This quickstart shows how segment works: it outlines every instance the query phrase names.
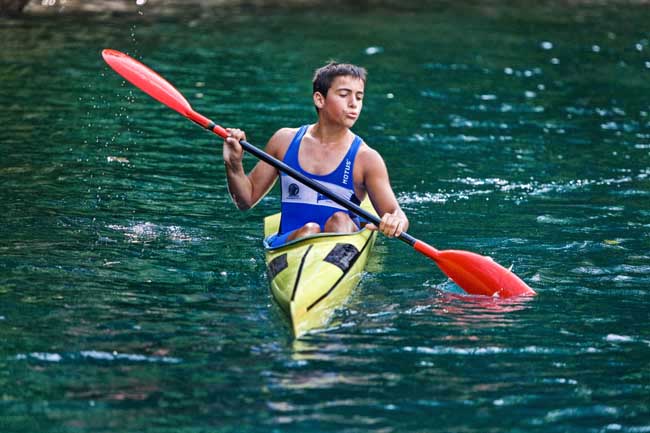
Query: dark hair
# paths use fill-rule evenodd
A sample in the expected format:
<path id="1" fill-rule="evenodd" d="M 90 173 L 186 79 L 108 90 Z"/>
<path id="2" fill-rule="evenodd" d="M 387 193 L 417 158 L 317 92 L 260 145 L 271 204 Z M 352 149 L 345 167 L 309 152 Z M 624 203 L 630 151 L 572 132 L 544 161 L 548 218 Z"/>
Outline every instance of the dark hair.
<path id="1" fill-rule="evenodd" d="M 327 96 L 327 93 L 333 82 L 338 76 L 350 76 L 362 80 L 365 85 L 367 74 L 367 72 L 365 68 L 351 64 L 341 63 L 330 61 L 326 65 L 316 70 L 313 79 L 313 93 L 320 92 L 323 96 Z"/>

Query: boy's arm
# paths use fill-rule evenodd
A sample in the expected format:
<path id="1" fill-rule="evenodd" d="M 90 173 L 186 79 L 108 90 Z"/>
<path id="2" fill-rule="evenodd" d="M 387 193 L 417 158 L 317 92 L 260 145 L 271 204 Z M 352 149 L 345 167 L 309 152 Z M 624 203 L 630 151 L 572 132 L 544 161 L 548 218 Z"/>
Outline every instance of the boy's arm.
<path id="1" fill-rule="evenodd" d="M 373 223 L 366 226 L 371 229 L 377 229 L 387 236 L 392 237 L 397 237 L 403 232 L 407 231 L 409 226 L 409 221 L 399 205 L 391 186 L 386 166 L 379 153 L 372 149 L 367 148 L 363 155 L 364 179 L 364 184 L 369 197 L 375 209 L 381 218 L 381 222 L 378 228 Z"/>
<path id="2" fill-rule="evenodd" d="M 279 172 L 270 165 L 262 161 L 258 162 L 248 175 L 245 173 L 242 162 L 243 158 L 243 149 L 238 141 L 246 139 L 244 131 L 236 129 L 227 129 L 231 136 L 224 140 L 223 153 L 229 192 L 234 203 L 241 210 L 246 210 L 253 207 L 265 196 L 275 183 Z M 281 159 L 280 151 L 283 147 L 287 134 L 285 130 L 279 130 L 268 142 L 265 151 L 276 158 Z"/>

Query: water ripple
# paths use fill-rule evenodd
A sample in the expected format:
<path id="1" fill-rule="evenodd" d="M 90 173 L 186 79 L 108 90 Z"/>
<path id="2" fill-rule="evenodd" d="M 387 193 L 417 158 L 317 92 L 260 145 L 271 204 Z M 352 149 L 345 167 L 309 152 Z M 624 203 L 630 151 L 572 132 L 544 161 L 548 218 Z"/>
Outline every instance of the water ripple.
<path id="1" fill-rule="evenodd" d="M 181 358 L 162 356 L 157 356 L 137 354 L 133 354 L 116 352 L 107 352 L 92 350 L 87 350 L 76 353 L 67 353 L 63 354 L 42 352 L 32 352 L 28 354 L 19 354 L 14 357 L 15 360 L 33 360 L 45 362 L 52 362 L 57 363 L 67 361 L 91 360 L 98 361 L 126 361 L 130 362 L 167 363 L 175 364 L 183 362 Z"/>

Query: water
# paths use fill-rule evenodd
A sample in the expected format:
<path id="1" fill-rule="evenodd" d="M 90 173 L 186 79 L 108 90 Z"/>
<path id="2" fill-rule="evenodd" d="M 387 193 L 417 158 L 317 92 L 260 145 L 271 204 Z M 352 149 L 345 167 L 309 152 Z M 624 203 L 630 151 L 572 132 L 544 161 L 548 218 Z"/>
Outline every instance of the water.
<path id="1" fill-rule="evenodd" d="M 210 11 L 166 18 L 61 16 L 0 22 L 0 184 L 0 430 L 4 432 L 227 432 L 231 431 L 444 432 L 650 432 L 649 236 L 650 152 L 650 45 L 647 8 L 543 6 L 525 9 L 448 6 L 417 10 L 265 11 L 214 17 Z M 327 330 L 293 341 L 268 291 L 261 246 L 261 217 L 278 209 L 277 193 L 244 214 L 230 204 L 224 180 L 219 140 L 122 82 L 100 59 L 101 48 L 121 49 L 144 60 L 178 87 L 197 110 L 227 126 L 244 126 L 251 142 L 262 145 L 276 128 L 312 122 L 310 72 L 331 57 L 364 64 L 370 71 L 365 110 L 355 130 L 384 155 L 397 196 L 413 222 L 410 233 L 439 247 L 475 251 L 510 266 L 540 294 L 534 299 L 503 301 L 464 296 L 428 261 L 398 241 L 380 240 L 362 285 Z"/>

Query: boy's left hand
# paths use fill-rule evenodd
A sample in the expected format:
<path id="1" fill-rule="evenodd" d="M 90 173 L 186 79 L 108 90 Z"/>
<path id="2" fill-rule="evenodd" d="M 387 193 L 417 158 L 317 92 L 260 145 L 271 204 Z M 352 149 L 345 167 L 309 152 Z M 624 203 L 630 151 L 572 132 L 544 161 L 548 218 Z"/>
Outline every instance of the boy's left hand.
<path id="1" fill-rule="evenodd" d="M 402 215 L 398 210 L 394 213 L 388 213 L 384 214 L 381 220 L 379 227 L 374 224 L 370 223 L 366 225 L 366 228 L 373 230 L 378 230 L 385 235 L 389 237 L 399 237 L 402 233 L 407 225 L 407 224 Z"/>

